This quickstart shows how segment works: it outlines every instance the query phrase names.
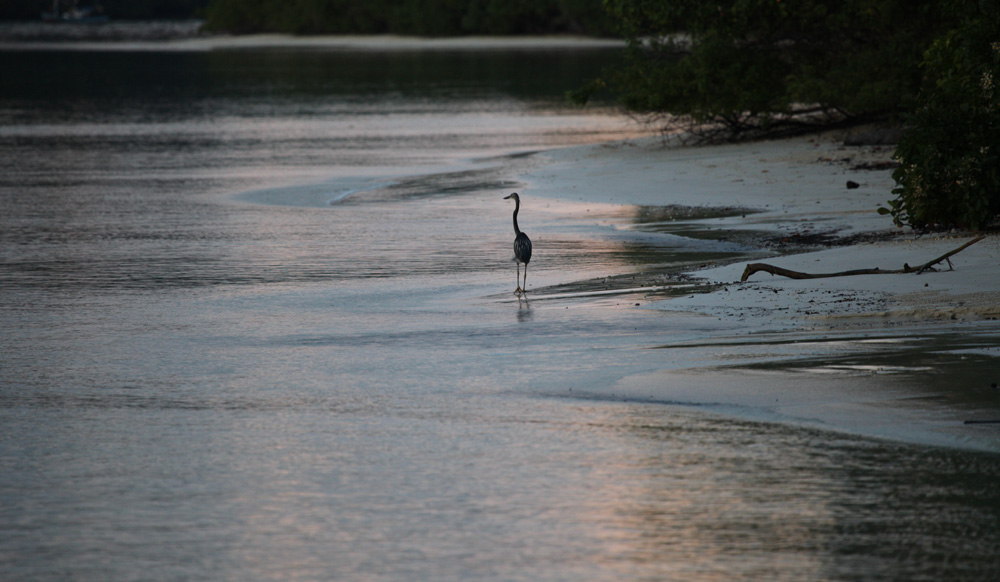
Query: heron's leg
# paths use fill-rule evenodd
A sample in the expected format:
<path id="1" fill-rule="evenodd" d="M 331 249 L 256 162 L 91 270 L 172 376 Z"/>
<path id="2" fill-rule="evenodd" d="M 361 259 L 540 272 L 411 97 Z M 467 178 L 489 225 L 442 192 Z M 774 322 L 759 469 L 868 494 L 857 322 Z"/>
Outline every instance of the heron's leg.
<path id="1" fill-rule="evenodd" d="M 519 284 L 521 279 L 520 272 L 520 263 L 515 261 L 517 268 L 517 273 L 516 282 L 517 284 L 514 293 L 519 295 L 523 292 Z"/>
<path id="2" fill-rule="evenodd" d="M 526 293 L 526 282 L 527 268 L 527 264 L 526 262 L 525 267 L 522 292 Z"/>

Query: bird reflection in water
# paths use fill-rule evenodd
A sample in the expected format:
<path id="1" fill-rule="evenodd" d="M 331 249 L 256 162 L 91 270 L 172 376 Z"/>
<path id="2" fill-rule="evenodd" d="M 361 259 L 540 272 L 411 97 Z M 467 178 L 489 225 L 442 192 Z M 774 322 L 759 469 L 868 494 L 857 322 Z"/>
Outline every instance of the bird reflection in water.
<path id="1" fill-rule="evenodd" d="M 518 295 L 518 300 L 519 308 L 517 312 L 517 317 L 519 324 L 533 320 L 533 311 L 531 308 L 526 295 Z"/>

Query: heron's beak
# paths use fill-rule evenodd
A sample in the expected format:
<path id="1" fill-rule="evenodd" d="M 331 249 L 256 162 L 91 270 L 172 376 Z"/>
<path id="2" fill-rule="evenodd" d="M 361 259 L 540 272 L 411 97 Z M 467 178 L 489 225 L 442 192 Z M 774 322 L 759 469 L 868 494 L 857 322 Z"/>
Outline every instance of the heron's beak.
<path id="1" fill-rule="evenodd" d="M 509 195 L 505 197 L 504 198 L 504 199 L 508 199 L 512 198 L 513 195 Z"/>

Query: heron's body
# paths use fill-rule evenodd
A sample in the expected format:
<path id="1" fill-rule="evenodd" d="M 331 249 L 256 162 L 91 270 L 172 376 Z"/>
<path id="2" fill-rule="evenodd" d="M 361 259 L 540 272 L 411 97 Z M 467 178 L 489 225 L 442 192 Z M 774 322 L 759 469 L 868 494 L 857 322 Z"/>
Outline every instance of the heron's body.
<path id="1" fill-rule="evenodd" d="M 532 245 L 528 236 L 519 229 L 517 219 L 520 203 L 518 193 L 514 193 L 504 198 L 507 199 L 513 198 L 516 204 L 513 216 L 513 225 L 515 233 L 514 250 L 514 260 L 516 261 L 518 269 L 517 278 L 517 286 L 515 293 L 520 295 L 526 291 L 526 284 L 527 266 L 530 260 L 532 252 Z M 524 290 L 521 286 L 520 264 L 524 263 Z"/>

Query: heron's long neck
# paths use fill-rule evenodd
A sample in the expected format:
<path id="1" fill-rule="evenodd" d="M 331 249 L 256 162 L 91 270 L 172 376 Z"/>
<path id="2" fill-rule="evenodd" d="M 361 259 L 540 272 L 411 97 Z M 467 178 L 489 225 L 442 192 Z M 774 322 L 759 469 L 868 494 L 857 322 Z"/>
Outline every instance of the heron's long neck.
<path id="1" fill-rule="evenodd" d="M 519 199 L 515 199 L 515 210 L 513 214 L 513 224 L 514 230 L 516 234 L 521 234 L 518 226 L 517 217 L 519 210 Z"/>

